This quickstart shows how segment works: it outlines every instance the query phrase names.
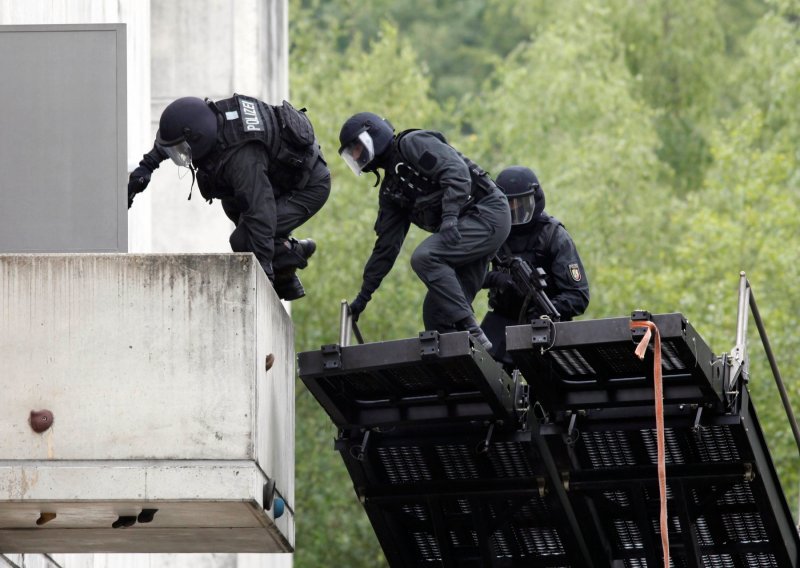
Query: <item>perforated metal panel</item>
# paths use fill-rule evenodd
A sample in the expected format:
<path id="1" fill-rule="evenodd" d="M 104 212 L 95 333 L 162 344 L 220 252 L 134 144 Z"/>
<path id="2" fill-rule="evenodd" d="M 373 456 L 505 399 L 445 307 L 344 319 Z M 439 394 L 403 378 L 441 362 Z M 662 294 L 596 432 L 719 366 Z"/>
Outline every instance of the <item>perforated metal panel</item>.
<path id="1" fill-rule="evenodd" d="M 554 323 L 549 321 L 536 330 L 531 326 L 514 326 L 507 328 L 507 349 L 535 392 L 537 400 L 549 411 L 607 407 L 616 408 L 643 404 L 650 405 L 653 398 L 652 380 L 653 358 L 651 347 L 642 361 L 634 353 L 635 346 L 629 326 L 630 318 L 608 318 L 610 319 Z M 718 404 L 724 399 L 720 367 L 713 368 L 714 355 L 690 325 L 679 313 L 652 316 L 662 335 L 662 369 L 666 402 Z"/>
<path id="2" fill-rule="evenodd" d="M 318 352 L 300 354 L 301 377 L 341 429 L 336 444 L 391 566 L 546 567 L 661 567 L 663 563 L 658 523 L 657 444 L 653 406 L 652 353 L 642 363 L 633 354 L 635 344 L 628 317 L 603 320 L 546 324 L 548 329 L 519 326 L 507 328 L 508 348 L 530 385 L 506 376 L 492 360 L 475 363 L 478 349 L 460 340 L 433 357 L 421 357 L 418 339 L 341 348 L 336 357 Z M 652 316 L 663 336 L 667 482 L 671 567 L 798 566 L 798 537 L 744 384 L 737 384 L 738 398 L 723 393 L 724 366 L 680 314 Z M 474 404 L 484 397 L 483 413 L 436 413 L 436 427 L 430 427 L 436 396 L 442 407 L 465 396 Z M 394 422 L 362 419 L 377 416 L 364 411 L 369 404 L 381 405 Z M 423 411 L 390 414 L 392 405 L 412 405 L 429 404 Z M 498 392 L 515 392 L 511 407 L 499 402 Z M 507 384 L 499 391 L 486 385 Z"/>
<path id="3" fill-rule="evenodd" d="M 508 422 L 516 420 L 514 408 L 515 384 L 481 347 L 475 344 L 467 331 L 440 335 L 435 332 L 427 332 L 418 338 L 344 347 L 326 345 L 319 351 L 300 353 L 298 357 L 301 378 L 323 406 L 337 425 L 377 426 L 415 422 L 445 422 L 482 419 Z"/>

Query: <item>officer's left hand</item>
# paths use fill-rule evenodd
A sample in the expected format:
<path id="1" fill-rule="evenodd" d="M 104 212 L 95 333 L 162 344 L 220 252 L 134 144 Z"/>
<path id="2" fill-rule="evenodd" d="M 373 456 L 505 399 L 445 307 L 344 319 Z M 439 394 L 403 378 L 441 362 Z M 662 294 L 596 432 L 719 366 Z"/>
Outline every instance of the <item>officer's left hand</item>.
<path id="1" fill-rule="evenodd" d="M 458 229 L 458 218 L 455 216 L 448 216 L 443 218 L 439 231 L 442 241 L 449 246 L 453 246 L 459 243 L 462 237 Z"/>

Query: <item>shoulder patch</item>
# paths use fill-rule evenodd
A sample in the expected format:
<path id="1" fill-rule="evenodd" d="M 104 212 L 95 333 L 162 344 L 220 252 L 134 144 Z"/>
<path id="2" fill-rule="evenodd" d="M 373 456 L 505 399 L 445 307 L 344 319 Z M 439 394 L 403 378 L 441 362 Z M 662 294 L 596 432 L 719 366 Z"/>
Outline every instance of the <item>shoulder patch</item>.
<path id="1" fill-rule="evenodd" d="M 423 169 L 427 170 L 431 170 L 437 165 L 437 160 L 435 156 L 429 152 L 425 151 L 420 158 L 419 164 Z"/>
<path id="2" fill-rule="evenodd" d="M 576 282 L 580 282 L 582 279 L 582 273 L 579 264 L 575 263 L 570 263 L 568 267 L 571 278 Z"/>

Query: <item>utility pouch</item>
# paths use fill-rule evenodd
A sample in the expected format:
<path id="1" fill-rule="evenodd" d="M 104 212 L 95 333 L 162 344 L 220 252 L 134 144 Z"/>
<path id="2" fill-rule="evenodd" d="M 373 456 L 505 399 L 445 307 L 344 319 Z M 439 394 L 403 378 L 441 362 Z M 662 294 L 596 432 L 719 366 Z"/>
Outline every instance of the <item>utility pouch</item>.
<path id="1" fill-rule="evenodd" d="M 412 222 L 424 230 L 431 232 L 435 232 L 441 223 L 442 212 L 441 203 L 442 195 L 439 191 L 438 193 L 421 196 L 417 198 L 414 204 L 412 214 Z"/>
<path id="2" fill-rule="evenodd" d="M 281 141 L 277 156 L 278 161 L 290 167 L 300 169 L 305 165 L 309 157 L 314 154 L 313 148 L 315 137 L 312 124 L 305 114 L 305 109 L 297 110 L 285 99 L 280 107 L 276 107 Z"/>

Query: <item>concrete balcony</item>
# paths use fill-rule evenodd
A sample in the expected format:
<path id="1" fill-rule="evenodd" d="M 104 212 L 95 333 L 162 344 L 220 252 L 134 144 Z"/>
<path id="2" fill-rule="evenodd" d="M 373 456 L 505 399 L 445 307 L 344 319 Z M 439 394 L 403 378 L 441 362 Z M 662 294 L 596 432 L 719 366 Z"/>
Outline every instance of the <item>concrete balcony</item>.
<path id="1" fill-rule="evenodd" d="M 289 552 L 294 547 L 294 355 L 292 323 L 252 254 L 137 255 L 121 254 L 55 254 L 51 255 L 0 255 L 0 553 L 42 552 Z"/>

